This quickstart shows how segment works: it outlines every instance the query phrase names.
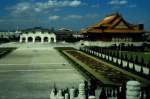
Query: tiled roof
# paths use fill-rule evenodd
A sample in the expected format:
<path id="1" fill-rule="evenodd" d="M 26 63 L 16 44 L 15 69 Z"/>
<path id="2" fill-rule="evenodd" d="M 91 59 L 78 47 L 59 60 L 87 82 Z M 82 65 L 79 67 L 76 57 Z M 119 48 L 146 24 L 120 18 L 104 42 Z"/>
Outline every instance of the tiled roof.
<path id="1" fill-rule="evenodd" d="M 110 32 L 116 32 L 118 33 L 121 32 L 119 33 L 124 32 L 130 33 L 134 32 L 132 33 L 138 32 L 142 32 L 143 30 L 144 29 L 140 29 L 139 26 L 140 25 L 136 25 L 130 24 L 124 20 L 122 16 L 120 14 L 116 13 L 112 14 L 108 16 L 107 16 L 101 21 L 93 25 L 88 27 L 89 28 L 83 29 L 82 28 L 81 33 L 87 33 L 91 32 L 90 33 L 94 32 L 95 33 Z M 114 28 L 117 26 L 119 26 L 117 25 L 121 23 L 122 22 L 124 26 L 125 27 L 127 28 Z"/>

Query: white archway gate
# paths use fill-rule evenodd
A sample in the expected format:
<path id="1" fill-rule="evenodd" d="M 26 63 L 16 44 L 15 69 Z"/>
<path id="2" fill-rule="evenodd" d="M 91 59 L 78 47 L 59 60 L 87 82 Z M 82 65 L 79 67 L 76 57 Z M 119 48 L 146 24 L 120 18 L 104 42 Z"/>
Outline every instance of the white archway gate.
<path id="1" fill-rule="evenodd" d="M 22 33 L 20 36 L 20 41 L 18 42 L 23 43 L 27 43 L 31 42 L 34 43 L 38 42 L 43 43 L 52 43 L 56 42 L 56 35 L 54 33 L 50 33 L 46 32 L 47 33 L 38 32 L 32 33 L 34 32 L 30 32 L 28 33 Z"/>

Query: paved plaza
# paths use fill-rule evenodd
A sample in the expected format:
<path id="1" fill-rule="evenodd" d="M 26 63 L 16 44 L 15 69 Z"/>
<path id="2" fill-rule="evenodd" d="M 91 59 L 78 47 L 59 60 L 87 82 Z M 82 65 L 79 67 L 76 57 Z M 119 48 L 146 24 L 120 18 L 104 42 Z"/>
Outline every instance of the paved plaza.
<path id="1" fill-rule="evenodd" d="M 59 88 L 60 88 L 73 87 L 71 86 L 77 87 L 80 81 L 85 79 L 76 69 L 55 50 L 51 47 L 47 47 L 27 46 L 28 47 L 23 46 L 25 47 L 20 47 L 8 55 L 3 58 L 0 59 L 0 99 L 49 99 L 49 94 L 54 84 Z"/>

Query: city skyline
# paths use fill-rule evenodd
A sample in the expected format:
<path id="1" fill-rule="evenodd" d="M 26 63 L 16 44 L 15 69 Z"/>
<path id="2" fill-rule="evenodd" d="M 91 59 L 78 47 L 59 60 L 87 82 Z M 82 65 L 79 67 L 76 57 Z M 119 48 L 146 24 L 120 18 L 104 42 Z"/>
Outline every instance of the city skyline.
<path id="1" fill-rule="evenodd" d="M 38 27 L 40 26 L 48 28 L 54 27 L 55 28 L 59 28 L 63 27 L 68 28 L 75 30 L 79 30 L 97 22 L 101 21 L 105 16 L 110 14 L 116 12 L 120 13 L 129 23 L 140 24 L 144 24 L 145 28 L 145 30 L 150 30 L 150 18 L 149 20 L 150 15 L 149 11 L 150 7 L 149 8 L 150 1 L 148 0 L 97 0 L 1 0 L 0 3 L 1 8 L 0 13 L 0 30 L 9 30 L 7 29 L 14 30 L 18 28 L 22 29 L 34 27 Z"/>

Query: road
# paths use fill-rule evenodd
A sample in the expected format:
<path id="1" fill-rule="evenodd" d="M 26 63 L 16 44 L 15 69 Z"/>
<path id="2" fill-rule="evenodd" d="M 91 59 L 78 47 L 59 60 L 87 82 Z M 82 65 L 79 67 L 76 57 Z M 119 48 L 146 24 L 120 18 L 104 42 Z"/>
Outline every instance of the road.
<path id="1" fill-rule="evenodd" d="M 0 60 L 0 99 L 49 99 L 49 94 L 54 85 L 55 84 L 59 89 L 69 87 L 73 87 L 71 86 L 77 87 L 79 82 L 82 80 L 85 80 L 85 78 L 66 60 L 55 50 L 51 47 L 20 47 L 8 55 L 1 59 Z"/>

